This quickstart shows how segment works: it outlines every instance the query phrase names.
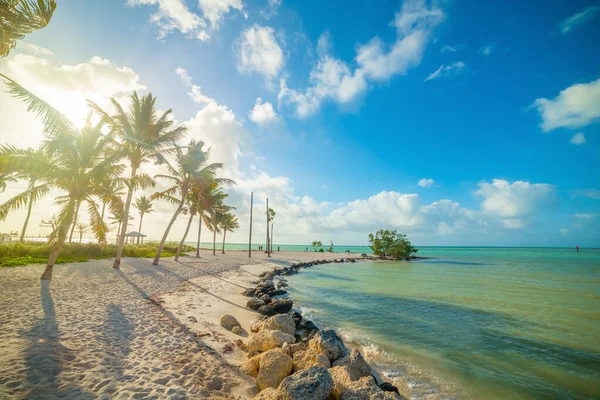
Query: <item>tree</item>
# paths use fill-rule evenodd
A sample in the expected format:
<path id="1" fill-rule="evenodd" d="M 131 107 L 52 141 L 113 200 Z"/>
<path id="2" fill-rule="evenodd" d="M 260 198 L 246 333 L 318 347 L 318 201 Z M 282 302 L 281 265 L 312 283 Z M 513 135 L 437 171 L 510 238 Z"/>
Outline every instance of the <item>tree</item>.
<path id="1" fill-rule="evenodd" d="M 27 158 L 29 165 L 27 169 L 16 168 L 16 172 L 6 176 L 13 180 L 25 179 L 29 182 L 26 190 L 13 197 L 0 206 L 0 221 L 4 220 L 10 212 L 14 212 L 24 207 L 28 208 L 19 241 L 23 242 L 25 237 L 32 210 L 34 203 L 48 194 L 51 188 L 49 184 L 44 178 L 44 171 L 42 167 L 48 162 L 46 155 L 40 150 L 28 149 L 23 151 L 23 158 Z M 0 147 L 0 154 L 8 155 L 17 148 L 8 146 Z"/>
<path id="2" fill-rule="evenodd" d="M 139 228 L 138 232 L 141 233 L 142 223 L 144 215 L 153 211 L 152 209 L 153 205 L 152 201 L 147 197 L 143 196 L 135 200 L 134 206 L 140 213 L 140 219 Z M 138 237 L 137 240 L 137 244 L 141 243 L 140 242 L 140 237 Z"/>
<path id="3" fill-rule="evenodd" d="M 0 57 L 5 57 L 9 55 L 10 50 L 16 46 L 16 41 L 21 39 L 26 35 L 34 31 L 44 28 L 49 22 L 56 8 L 56 4 L 55 0 L 0 0 Z"/>
<path id="4" fill-rule="evenodd" d="M 28 109 L 35 112 L 43 123 L 46 140 L 44 144 L 44 154 L 35 154 L 28 150 L 23 150 L 5 146 L 0 150 L 0 164 L 7 173 L 24 173 L 29 174 L 43 171 L 43 179 L 50 186 L 64 193 L 56 197 L 56 202 L 60 207 L 57 226 L 49 235 L 51 250 L 48 262 L 41 279 L 51 279 L 54 264 L 65 242 L 68 231 L 74 222 L 79 205 L 85 202 L 88 206 L 87 211 L 89 215 L 91 228 L 101 245 L 106 245 L 106 226 L 102 220 L 94 197 L 98 197 L 101 192 L 100 188 L 105 179 L 118 179 L 125 167 L 118 163 L 118 155 L 107 156 L 111 139 L 103 134 L 103 121 L 93 127 L 88 119 L 86 126 L 80 131 L 75 130 L 63 115 L 28 91 L 11 80 L 9 86 L 11 94 L 24 100 L 28 105 Z"/>
<path id="5" fill-rule="evenodd" d="M 407 238 L 407 235 L 399 233 L 395 230 L 394 231 L 379 229 L 374 236 L 371 232 L 369 235 L 369 244 L 374 253 L 382 257 L 391 257 L 397 260 L 410 258 L 418 251 Z"/>
<path id="6" fill-rule="evenodd" d="M 114 212 L 123 212 L 124 206 L 122 199 L 122 197 L 125 193 L 123 190 L 124 187 L 122 179 L 117 179 L 115 180 L 108 180 L 102 183 L 101 188 L 101 192 L 99 198 L 102 203 L 101 218 L 104 220 L 106 205 L 109 205 L 109 208 Z"/>
<path id="7" fill-rule="evenodd" d="M 225 247 L 226 235 L 227 231 L 232 232 L 240 227 L 237 216 L 236 218 L 232 213 L 227 213 L 221 221 L 221 228 L 223 232 L 223 237 L 222 254 L 225 254 Z"/>
<path id="8" fill-rule="evenodd" d="M 197 181 L 203 179 L 207 180 L 211 178 L 215 175 L 215 171 L 222 168 L 223 164 L 219 163 L 207 164 L 209 158 L 210 150 L 203 150 L 204 143 L 200 141 L 191 140 L 187 147 L 175 147 L 175 162 L 173 165 L 165 159 L 163 162 L 165 164 L 170 175 L 160 174 L 156 175 L 155 178 L 167 179 L 175 185 L 162 192 L 155 193 L 151 198 L 154 199 L 164 199 L 178 206 L 170 221 L 165 231 L 159 246 L 154 260 L 152 265 L 158 265 L 163 247 L 172 226 L 183 209 L 193 186 Z M 180 197 L 175 197 L 178 193 Z"/>
<path id="9" fill-rule="evenodd" d="M 0 174 L 0 193 L 4 192 L 6 189 L 8 181 L 9 182 L 14 182 L 18 181 L 11 175 L 7 174 Z"/>
<path id="10" fill-rule="evenodd" d="M 221 233 L 221 230 L 224 222 L 226 222 L 229 217 L 228 215 L 230 210 L 235 209 L 222 203 L 215 205 L 209 214 L 208 222 L 207 226 L 213 233 L 213 255 L 216 255 L 216 235 Z"/>
<path id="11" fill-rule="evenodd" d="M 158 116 L 155 106 L 156 98 L 149 94 L 140 98 L 134 90 L 130 98 L 130 103 L 128 111 L 124 110 L 115 98 L 111 99 L 115 114 L 110 115 L 93 102 L 88 101 L 89 106 L 107 123 L 111 131 L 111 136 L 114 140 L 113 145 L 115 153 L 128 160 L 131 172 L 126 184 L 128 190 L 123 212 L 123 221 L 129 220 L 129 213 L 133 195 L 136 188 L 142 188 L 154 186 L 154 181 L 147 175 L 138 173 L 138 169 L 145 163 L 153 160 L 158 163 L 164 162 L 164 156 L 172 151 L 177 141 L 185 135 L 186 129 L 183 125 L 173 128 L 174 122 L 170 117 L 172 113 L 170 109 Z M 124 245 L 127 224 L 123 224 L 120 231 L 118 246 L 113 268 L 119 268 Z"/>
<path id="12" fill-rule="evenodd" d="M 313 241 L 311 245 L 312 245 L 314 251 L 317 252 L 320 247 L 322 246 L 322 242 L 320 241 Z"/>
<path id="13" fill-rule="evenodd" d="M 88 227 L 86 224 L 80 222 L 80 223 L 77 224 L 77 229 L 79 233 L 79 243 L 82 243 L 82 239 L 83 233 L 87 231 Z"/>
<path id="14" fill-rule="evenodd" d="M 121 231 L 123 220 L 124 215 L 123 208 L 119 210 L 115 211 L 111 211 L 109 216 L 108 219 L 111 220 L 111 225 L 118 225 L 117 231 L 116 236 L 117 234 L 117 241 Z M 126 231 L 129 224 L 129 221 L 133 220 L 133 219 L 132 215 L 128 217 L 128 222 L 125 229 Z"/>

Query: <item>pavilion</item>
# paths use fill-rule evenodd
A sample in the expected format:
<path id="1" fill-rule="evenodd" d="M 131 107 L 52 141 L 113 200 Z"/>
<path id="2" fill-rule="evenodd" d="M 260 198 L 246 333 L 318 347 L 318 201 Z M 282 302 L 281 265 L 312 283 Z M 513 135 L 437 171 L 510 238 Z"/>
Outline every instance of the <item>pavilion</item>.
<path id="1" fill-rule="evenodd" d="M 143 244 L 144 239 L 147 235 L 137 232 L 133 231 L 128 233 L 125 236 L 125 243 L 126 243 L 136 244 L 135 238 L 137 238 L 137 244 L 140 244 L 140 237 L 141 239 L 141 244 Z"/>

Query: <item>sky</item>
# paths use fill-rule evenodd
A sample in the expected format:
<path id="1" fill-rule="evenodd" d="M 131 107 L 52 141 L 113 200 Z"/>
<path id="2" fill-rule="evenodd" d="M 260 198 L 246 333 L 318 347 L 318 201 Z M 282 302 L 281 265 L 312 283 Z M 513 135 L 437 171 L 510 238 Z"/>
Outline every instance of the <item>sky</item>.
<path id="1" fill-rule="evenodd" d="M 315 240 L 342 245 L 365 245 L 368 233 L 383 228 L 406 232 L 416 245 L 600 246 L 600 5 L 599 1 L 522 1 L 485 2 L 470 0 L 311 1 L 281 0 L 108 0 L 100 2 L 61 0 L 49 26 L 26 37 L 0 65 L 1 70 L 81 125 L 87 114 L 85 98 L 108 108 L 112 96 L 124 105 L 133 90 L 157 96 L 159 110 L 173 109 L 175 121 L 188 127 L 188 137 L 204 141 L 211 149 L 211 160 L 226 163 L 220 175 L 236 180 L 237 186 L 226 189 L 240 219 L 241 229 L 227 236 L 229 242 L 247 242 L 250 192 L 255 194 L 253 242 L 265 241 L 265 198 L 277 214 L 274 221 L 275 244 L 306 244 Z M 0 142 L 22 147 L 35 147 L 44 139 L 40 124 L 18 100 L 0 92 Z M 160 239 L 175 206 L 156 201 L 155 212 L 144 218 L 144 232 L 152 239 Z M 55 214 L 54 192 L 35 205 L 28 231 L 32 236 L 48 233 L 38 222 Z M 25 213 L 19 211 L 0 223 L 0 231 L 20 231 Z M 24 189 L 27 182 L 18 182 L 0 194 L 0 204 Z M 179 240 L 185 229 L 186 217 L 180 217 L 168 239 Z M 151 174 L 163 172 L 158 166 L 146 165 L 143 170 Z M 164 186 L 160 181 L 157 187 L 134 195 L 150 194 Z M 137 230 L 138 215 L 134 210 L 131 230 Z"/>

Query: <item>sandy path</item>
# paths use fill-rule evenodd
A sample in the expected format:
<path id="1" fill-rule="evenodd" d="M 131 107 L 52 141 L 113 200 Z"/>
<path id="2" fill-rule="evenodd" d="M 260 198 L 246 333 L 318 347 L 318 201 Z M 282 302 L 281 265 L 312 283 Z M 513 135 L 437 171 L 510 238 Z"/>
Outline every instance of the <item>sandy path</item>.
<path id="1" fill-rule="evenodd" d="M 246 272 L 226 273 L 244 265 L 246 270 L 256 272 L 265 267 L 266 255 L 255 251 L 249 260 L 246 252 L 231 252 L 226 255 L 211 256 L 205 251 L 202 259 L 184 257 L 179 263 L 167 258 L 159 267 L 153 267 L 147 259 L 125 259 L 121 271 L 112 270 L 112 260 L 56 265 L 53 280 L 49 285 L 40 283 L 39 278 L 44 266 L 0 268 L 0 398 L 190 398 L 246 398 L 253 383 L 238 373 L 235 353 L 223 347 L 236 336 L 212 324 L 222 311 L 234 314 L 240 309 L 226 296 L 239 296 L 243 285 L 226 283 L 223 279 L 233 282 L 241 276 L 254 277 Z M 160 307 L 148 299 L 164 299 L 157 295 L 182 296 L 191 290 L 200 291 L 210 298 L 211 308 L 201 304 L 188 305 L 182 300 L 176 308 Z M 338 254 L 280 252 L 268 261 L 281 265 L 294 261 L 342 257 Z M 190 316 L 208 325 L 190 324 Z M 205 336 L 203 330 L 209 330 L 210 336 Z"/>

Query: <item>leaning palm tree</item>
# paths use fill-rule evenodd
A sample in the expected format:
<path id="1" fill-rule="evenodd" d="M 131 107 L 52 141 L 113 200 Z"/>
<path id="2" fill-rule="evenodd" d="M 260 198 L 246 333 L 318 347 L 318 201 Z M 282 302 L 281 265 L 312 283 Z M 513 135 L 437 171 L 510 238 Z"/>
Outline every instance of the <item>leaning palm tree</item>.
<path id="1" fill-rule="evenodd" d="M 230 209 L 231 210 L 235 208 L 226 205 L 221 202 L 215 205 L 208 215 L 207 227 L 213 232 L 213 255 L 216 255 L 216 235 L 221 233 L 222 224 L 227 220 Z"/>
<path id="2" fill-rule="evenodd" d="M 221 228 L 223 232 L 222 254 L 225 254 L 225 247 L 226 235 L 227 231 L 232 232 L 240 227 L 237 216 L 236 218 L 232 213 L 227 213 L 221 222 Z"/>
<path id="3" fill-rule="evenodd" d="M 26 35 L 34 31 L 44 28 L 49 22 L 56 8 L 56 0 L 0 0 L 0 57 L 5 57 L 9 54 L 10 50 L 16 46 L 16 41 L 21 39 Z"/>
<path id="4" fill-rule="evenodd" d="M 138 232 L 141 233 L 142 223 L 144 215 L 153 211 L 153 204 L 151 200 L 145 196 L 141 196 L 143 197 L 138 198 L 134 203 L 135 208 L 140 212 L 140 219 L 139 228 Z M 137 238 L 137 244 L 141 243 L 140 242 L 140 237 Z"/>
<path id="5" fill-rule="evenodd" d="M 30 164 L 28 169 L 18 169 L 14 174 L 4 176 L 10 176 L 11 180 L 23 179 L 28 181 L 27 189 L 0 205 L 0 221 L 4 220 L 10 212 L 16 211 L 26 206 L 27 211 L 20 237 L 20 241 L 23 242 L 25 237 L 31 214 L 34 203 L 47 195 L 51 188 L 49 182 L 43 178 L 46 171 L 41 167 L 49 161 L 46 155 L 40 150 L 29 149 L 23 151 L 23 162 L 28 162 Z M 0 148 L 0 155 L 9 154 L 15 149 L 9 146 L 4 146 Z M 37 161 L 37 165 L 33 164 Z"/>
<path id="6" fill-rule="evenodd" d="M 175 162 L 172 166 L 171 162 L 164 160 L 170 175 L 160 174 L 155 176 L 155 178 L 167 179 L 173 183 L 173 186 L 162 192 L 158 192 L 151 196 L 152 199 L 164 199 L 178 206 L 170 221 L 165 231 L 159 246 L 154 260 L 152 265 L 158 265 L 163 247 L 172 226 L 183 209 L 193 186 L 198 180 L 209 179 L 215 175 L 216 170 L 222 168 L 223 163 L 215 163 L 207 164 L 209 156 L 210 150 L 203 150 L 204 143 L 200 141 L 191 140 L 187 147 L 175 147 Z M 178 193 L 180 197 L 175 197 Z"/>
<path id="7" fill-rule="evenodd" d="M 187 237 L 192 221 L 196 214 L 199 214 L 200 221 L 196 254 L 199 258 L 200 238 L 202 219 L 206 212 L 215 204 L 222 202 L 227 195 L 221 191 L 220 185 L 226 183 L 236 183 L 227 179 L 211 177 L 207 179 L 200 179 L 194 183 L 187 200 L 189 208 L 190 217 L 188 221 L 184 235 L 181 240 L 177 249 L 175 257 L 175 261 L 177 261 L 182 250 L 184 242 Z"/>
<path id="8" fill-rule="evenodd" d="M 160 163 L 164 162 L 164 155 L 170 152 L 177 141 L 185 135 L 187 129 L 183 126 L 173 127 L 175 123 L 171 118 L 172 110 L 168 110 L 159 116 L 155 107 L 156 98 L 149 94 L 140 98 L 135 90 L 130 99 L 130 105 L 128 111 L 124 110 L 120 104 L 113 98 L 111 101 L 114 108 L 114 115 L 110 114 L 91 101 L 87 101 L 91 108 L 100 115 L 110 128 L 115 141 L 114 146 L 116 153 L 128 160 L 131 170 L 130 177 L 127 183 L 128 191 L 124 207 L 124 221 L 128 220 L 133 194 L 136 187 L 145 187 L 154 186 L 154 182 L 149 176 L 137 173 L 140 167 L 151 160 Z M 126 224 L 122 225 L 118 242 L 118 246 L 113 268 L 119 268 L 124 245 Z"/>
<path id="9" fill-rule="evenodd" d="M 106 179 L 118 179 L 124 169 L 124 165 L 118 164 L 118 155 L 106 156 L 111 139 L 102 133 L 103 121 L 93 127 L 89 121 L 81 131 L 74 130 L 65 117 L 47 104 L 14 82 L 10 86 L 12 94 L 25 100 L 29 106 L 43 122 L 46 139 L 44 147 L 52 157 L 40 156 L 32 157 L 30 151 L 5 146 L 0 153 L 0 163 L 7 173 L 30 173 L 34 171 L 44 171 L 44 179 L 52 187 L 64 192 L 55 199 L 60 208 L 57 225 L 49 235 L 51 250 L 48 262 L 41 279 L 51 279 L 54 264 L 65 242 L 69 228 L 73 225 L 78 204 L 86 203 L 92 231 L 102 245 L 106 245 L 106 226 L 100 217 L 100 213 L 94 198 L 100 195 L 102 182 Z"/>

